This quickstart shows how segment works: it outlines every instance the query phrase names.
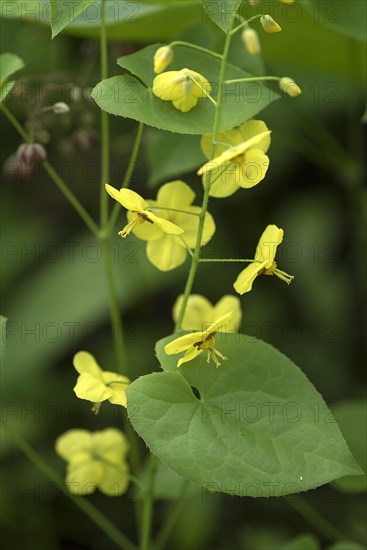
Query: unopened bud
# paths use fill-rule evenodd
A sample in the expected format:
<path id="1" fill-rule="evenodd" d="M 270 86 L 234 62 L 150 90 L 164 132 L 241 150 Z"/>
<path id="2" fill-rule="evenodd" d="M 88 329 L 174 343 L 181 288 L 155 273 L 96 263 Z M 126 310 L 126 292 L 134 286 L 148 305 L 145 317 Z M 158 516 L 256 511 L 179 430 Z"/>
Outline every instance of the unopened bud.
<path id="1" fill-rule="evenodd" d="M 31 175 L 33 171 L 33 166 L 27 166 L 17 158 L 16 154 L 12 154 L 4 163 L 3 168 L 3 172 L 6 177 L 14 179 L 23 180 L 27 180 Z"/>
<path id="2" fill-rule="evenodd" d="M 172 49 L 168 46 L 163 46 L 158 49 L 155 53 L 154 58 L 154 73 L 158 74 L 164 71 L 172 62 L 174 57 L 174 53 Z"/>
<path id="3" fill-rule="evenodd" d="M 302 94 L 302 90 L 301 89 L 295 82 L 292 78 L 288 77 L 284 77 L 280 79 L 279 84 L 281 90 L 289 96 L 293 98 L 297 97 Z"/>
<path id="4" fill-rule="evenodd" d="M 246 28 L 242 33 L 242 40 L 245 47 L 248 52 L 252 55 L 259 54 L 261 51 L 261 47 L 258 34 L 254 29 L 250 28 Z"/>
<path id="5" fill-rule="evenodd" d="M 52 111 L 56 114 L 65 114 L 69 112 L 70 112 L 70 107 L 64 102 L 56 102 L 52 107 Z"/>
<path id="6" fill-rule="evenodd" d="M 265 32 L 270 33 L 276 33 L 281 31 L 282 30 L 279 24 L 268 14 L 261 16 L 260 21 L 263 28 Z"/>
<path id="7" fill-rule="evenodd" d="M 44 162 L 47 158 L 47 154 L 45 148 L 41 144 L 37 143 L 30 144 L 24 144 L 20 145 L 17 151 L 16 155 L 19 161 L 26 165 L 26 166 L 31 167 L 37 162 Z"/>

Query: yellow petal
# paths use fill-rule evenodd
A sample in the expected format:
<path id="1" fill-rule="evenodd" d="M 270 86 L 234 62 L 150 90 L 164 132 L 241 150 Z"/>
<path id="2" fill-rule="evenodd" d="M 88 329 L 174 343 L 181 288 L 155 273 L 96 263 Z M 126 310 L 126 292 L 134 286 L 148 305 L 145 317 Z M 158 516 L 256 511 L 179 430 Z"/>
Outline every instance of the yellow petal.
<path id="1" fill-rule="evenodd" d="M 266 262 L 260 263 L 255 262 L 248 265 L 238 276 L 233 286 L 236 291 L 241 295 L 248 292 L 252 290 L 252 285 L 254 281 L 262 269 L 264 269 L 265 263 Z"/>
<path id="2" fill-rule="evenodd" d="M 176 79 L 180 79 L 182 75 L 181 71 L 168 71 L 155 77 L 152 90 L 154 94 L 158 97 L 163 100 L 171 100 L 171 101 L 179 99 L 182 95 L 182 82 L 175 82 Z"/>
<path id="3" fill-rule="evenodd" d="M 198 170 L 197 174 L 201 175 L 206 172 L 214 171 L 218 172 L 218 170 L 222 165 L 227 163 L 239 157 L 243 156 L 245 152 L 261 143 L 266 136 L 270 135 L 270 131 L 262 133 L 252 137 L 246 141 L 240 144 L 230 148 L 217 157 L 205 164 Z"/>
<path id="4" fill-rule="evenodd" d="M 93 446 L 91 434 L 89 431 L 80 429 L 74 429 L 68 431 L 61 435 L 56 439 L 55 448 L 57 454 L 66 461 L 70 461 L 73 456 L 83 451 L 89 452 Z"/>
<path id="5" fill-rule="evenodd" d="M 103 381 L 110 391 L 110 395 L 108 399 L 112 404 L 122 405 L 122 406 L 126 407 L 126 395 L 125 391 L 130 382 L 128 378 L 124 376 L 119 375 L 113 372 L 104 371 L 102 375 Z"/>
<path id="6" fill-rule="evenodd" d="M 147 247 L 147 256 L 150 262 L 162 271 L 169 271 L 181 265 L 185 261 L 187 254 L 186 248 L 176 242 L 179 237 L 167 235 L 164 235 L 162 239 L 148 242 Z"/>
<path id="7" fill-rule="evenodd" d="M 216 135 L 215 141 L 220 142 L 215 145 L 214 152 L 214 157 L 218 156 L 228 149 L 228 146 L 234 146 L 238 145 L 244 141 L 242 134 L 240 133 L 238 129 L 226 130 L 228 131 L 221 132 Z M 203 152 L 205 156 L 209 159 L 211 158 L 211 152 L 212 134 L 207 134 L 202 136 L 201 143 L 201 147 Z"/>
<path id="8" fill-rule="evenodd" d="M 202 339 L 205 340 L 207 336 L 215 332 L 228 332 L 230 331 L 228 327 L 232 321 L 233 316 L 232 312 L 228 312 L 217 319 L 211 324 L 209 326 L 202 334 Z"/>
<path id="9" fill-rule="evenodd" d="M 202 331 L 208 323 L 212 322 L 218 317 L 213 314 L 213 307 L 210 301 L 202 295 L 197 294 L 193 294 L 189 297 L 181 326 L 182 330 L 197 330 Z M 180 295 L 175 302 L 173 309 L 173 318 L 176 323 L 177 321 L 183 299 L 183 295 Z"/>
<path id="10" fill-rule="evenodd" d="M 273 263 L 275 258 L 278 245 L 283 241 L 284 231 L 275 225 L 268 225 L 261 236 L 255 252 L 255 259 L 261 261 L 259 262 L 264 262 L 265 269 L 269 269 Z"/>
<path id="11" fill-rule="evenodd" d="M 184 231 L 182 237 L 186 244 L 190 248 L 194 248 L 196 244 L 199 221 L 199 217 L 190 214 L 174 213 L 174 218 L 177 223 Z M 216 228 L 214 220 L 210 213 L 207 213 L 205 217 L 203 233 L 201 243 L 201 247 L 208 243 L 213 236 Z M 185 209 L 190 212 L 196 213 L 200 213 L 201 209 L 200 207 L 192 206 L 187 206 Z"/>
<path id="12" fill-rule="evenodd" d="M 211 320 L 217 319 L 225 315 L 230 312 L 232 312 L 232 319 L 226 323 L 226 327 L 227 331 L 237 331 L 239 330 L 242 317 L 242 312 L 240 299 L 238 297 L 231 295 L 225 295 L 216 304 L 213 309 L 213 316 Z"/>
<path id="13" fill-rule="evenodd" d="M 191 110 L 194 106 L 195 107 L 198 101 L 198 97 L 196 97 L 193 95 L 185 95 L 187 96 L 182 96 L 179 98 L 175 100 L 173 100 L 173 105 L 179 110 L 183 112 L 187 112 Z"/>
<path id="14" fill-rule="evenodd" d="M 270 162 L 269 157 L 260 150 L 258 149 L 251 149 L 245 153 L 244 162 L 238 165 L 240 172 L 239 185 L 243 188 L 252 188 L 265 178 Z"/>
<path id="15" fill-rule="evenodd" d="M 117 465 L 112 465 L 103 463 L 103 473 L 100 478 L 98 484 L 98 489 L 103 493 L 109 496 L 119 496 L 125 493 L 129 486 L 129 471 L 128 466 L 125 462 Z"/>
<path id="16" fill-rule="evenodd" d="M 256 148 L 261 150 L 265 153 L 269 149 L 271 142 L 271 136 L 268 128 L 265 122 L 258 120 L 249 120 L 239 127 L 238 130 L 242 137 L 241 141 L 247 141 L 259 135 L 263 136 L 256 142 Z"/>
<path id="17" fill-rule="evenodd" d="M 183 357 L 179 359 L 177 366 L 178 367 L 179 367 L 184 363 L 191 361 L 201 354 L 203 350 L 200 350 L 196 347 L 192 347 L 187 350 L 187 351 Z"/>
<path id="18" fill-rule="evenodd" d="M 229 164 L 225 164 L 221 166 L 217 173 L 214 172 L 204 173 L 202 177 L 202 182 L 205 189 L 206 183 L 208 178 L 211 178 L 210 196 L 218 198 L 224 198 L 233 195 L 240 188 L 239 184 L 241 177 L 239 164 L 235 162 Z"/>
<path id="19" fill-rule="evenodd" d="M 73 364 L 78 373 L 82 374 L 83 373 L 88 373 L 97 377 L 101 377 L 102 370 L 97 363 L 93 355 L 88 352 L 84 351 L 80 351 L 74 356 L 73 360 Z"/>
<path id="20" fill-rule="evenodd" d="M 165 353 L 168 355 L 173 355 L 187 350 L 192 347 L 196 343 L 202 341 L 203 337 L 203 332 L 194 332 L 192 333 L 186 334 L 176 339 L 169 343 L 165 347 Z"/>
<path id="21" fill-rule="evenodd" d="M 184 182 L 180 180 L 176 180 L 165 184 L 159 189 L 157 197 L 157 205 L 161 207 L 173 208 L 182 209 L 186 209 L 187 206 L 191 205 L 195 198 L 195 194 L 189 186 Z"/>
<path id="22" fill-rule="evenodd" d="M 153 222 L 155 224 L 165 233 L 175 235 L 179 235 L 183 233 L 184 231 L 183 229 L 179 227 L 175 224 L 151 212 L 149 212 L 149 217 Z"/>
<path id="23" fill-rule="evenodd" d="M 113 428 L 109 428 L 99 431 L 97 431 L 93 434 L 94 438 L 94 444 L 96 452 L 101 456 L 110 455 L 111 452 L 116 453 L 120 460 L 126 457 L 127 453 L 129 449 L 129 443 L 126 437 L 120 430 Z"/>
<path id="24" fill-rule="evenodd" d="M 90 401 L 94 403 L 99 403 L 104 401 L 111 396 L 111 391 L 105 386 L 103 382 L 92 375 L 87 373 L 83 373 L 78 376 L 77 382 L 74 388 L 74 392 L 78 398 L 83 399 Z"/>
<path id="25" fill-rule="evenodd" d="M 92 494 L 96 489 L 98 484 L 104 473 L 103 465 L 98 461 L 92 460 L 80 464 L 69 466 L 67 470 L 66 482 L 71 493 L 77 495 L 85 495 Z"/>
<path id="26" fill-rule="evenodd" d="M 148 206 L 146 202 L 139 194 L 134 191 L 130 189 L 124 189 L 118 190 L 111 186 L 106 183 L 105 187 L 110 196 L 118 202 L 125 208 L 128 210 L 138 212 L 144 212 Z"/>
<path id="27" fill-rule="evenodd" d="M 194 83 L 193 82 L 192 91 L 192 95 L 196 96 L 198 98 L 202 98 L 206 97 L 206 93 L 210 94 L 212 89 L 210 84 L 208 80 L 202 75 L 199 73 L 190 70 L 190 75 L 198 82 L 198 86 Z"/>

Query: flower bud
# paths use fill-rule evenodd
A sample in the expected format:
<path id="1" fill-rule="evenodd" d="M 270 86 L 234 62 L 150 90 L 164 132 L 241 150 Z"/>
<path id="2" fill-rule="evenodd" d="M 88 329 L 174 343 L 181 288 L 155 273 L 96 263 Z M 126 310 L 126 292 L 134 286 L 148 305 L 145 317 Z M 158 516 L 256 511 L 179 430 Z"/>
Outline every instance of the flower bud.
<path id="1" fill-rule="evenodd" d="M 29 179 L 33 171 L 33 166 L 29 166 L 25 165 L 22 161 L 17 158 L 16 154 L 12 154 L 4 163 L 3 168 L 3 173 L 5 177 L 13 179 L 21 180 L 25 180 Z"/>
<path id="2" fill-rule="evenodd" d="M 248 52 L 252 55 L 259 54 L 261 51 L 261 47 L 258 34 L 254 29 L 250 28 L 246 28 L 242 33 L 242 40 L 245 47 Z"/>
<path id="3" fill-rule="evenodd" d="M 270 33 L 276 33 L 281 31 L 282 30 L 279 24 L 268 14 L 261 16 L 260 21 L 263 28 L 265 32 Z"/>
<path id="4" fill-rule="evenodd" d="M 44 162 L 47 158 L 47 154 L 45 148 L 41 144 L 37 143 L 33 143 L 31 144 L 24 144 L 20 145 L 17 151 L 16 155 L 18 160 L 27 166 L 31 167 L 37 162 Z"/>
<path id="5" fill-rule="evenodd" d="M 279 84 L 281 90 L 289 96 L 293 98 L 297 97 L 302 94 L 302 90 L 301 89 L 295 82 L 292 78 L 288 77 L 284 77 L 280 79 Z"/>
<path id="6" fill-rule="evenodd" d="M 52 110 L 55 114 L 65 114 L 69 112 L 70 112 L 70 107 L 64 102 L 58 102 L 53 105 Z"/>
<path id="7" fill-rule="evenodd" d="M 174 57 L 174 53 L 172 49 L 168 46 L 163 46 L 158 49 L 155 53 L 154 58 L 154 73 L 158 74 L 164 71 L 172 62 Z"/>

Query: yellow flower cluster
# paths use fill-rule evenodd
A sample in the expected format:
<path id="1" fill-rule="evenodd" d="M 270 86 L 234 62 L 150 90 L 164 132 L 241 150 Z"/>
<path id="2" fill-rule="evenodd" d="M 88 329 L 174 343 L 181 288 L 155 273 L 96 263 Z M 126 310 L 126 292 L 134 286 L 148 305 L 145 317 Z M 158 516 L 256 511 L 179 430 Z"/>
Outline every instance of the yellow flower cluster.
<path id="1" fill-rule="evenodd" d="M 116 429 L 111 428 L 100 431 L 92 432 L 82 429 L 74 429 L 66 432 L 57 438 L 55 448 L 58 455 L 67 462 L 67 470 L 66 481 L 69 491 L 75 495 L 89 495 L 97 489 L 109 496 L 118 496 L 123 494 L 127 491 L 129 483 L 129 469 L 126 459 L 129 448 L 128 442 L 123 433 Z"/>

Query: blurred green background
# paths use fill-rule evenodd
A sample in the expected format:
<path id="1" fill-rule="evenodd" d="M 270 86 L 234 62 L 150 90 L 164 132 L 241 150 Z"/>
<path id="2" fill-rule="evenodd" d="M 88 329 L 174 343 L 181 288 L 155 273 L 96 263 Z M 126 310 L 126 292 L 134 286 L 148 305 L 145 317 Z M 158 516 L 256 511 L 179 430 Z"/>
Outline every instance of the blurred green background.
<path id="1" fill-rule="evenodd" d="M 363 41 L 363 2 L 331 2 L 338 11 L 330 13 L 324 2 L 290 8 L 276 2 L 266 4 L 284 30 L 276 35 L 261 34 L 263 56 L 248 57 L 239 39 L 235 38 L 230 61 L 254 73 L 293 76 L 304 92 L 299 100 L 280 99 L 258 115 L 272 129 L 271 164 L 265 180 L 251 191 L 240 191 L 226 200 L 212 199 L 209 209 L 217 223 L 217 233 L 207 248 L 207 255 L 250 257 L 265 225 L 275 223 L 286 231 L 278 259 L 282 269 L 296 276 L 290 287 L 268 277 L 257 282 L 255 291 L 243 297 L 243 330 L 276 346 L 301 367 L 331 407 L 358 461 L 365 467 L 363 388 L 365 277 L 366 198 L 364 180 L 365 45 Z M 105 370 L 114 370 L 114 356 L 102 251 L 55 186 L 38 166 L 28 178 L 12 174 L 7 161 L 22 141 L 2 115 L 2 269 L 2 314 L 8 318 L 6 359 L 2 366 L 2 418 L 63 475 L 65 466 L 52 449 L 57 436 L 69 428 L 101 429 L 108 426 L 122 427 L 124 413 L 107 405 L 94 417 L 87 402 L 78 401 L 72 390 L 76 377 L 71 358 L 80 348 L 92 352 Z M 93 216 L 98 217 L 99 183 L 99 111 L 88 93 L 99 80 L 98 24 L 77 24 L 51 42 L 48 26 L 3 16 L 1 50 L 19 55 L 26 65 L 7 104 L 23 124 L 30 121 L 46 145 L 49 158 Z M 4 549 L 115 548 L 114 544 L 18 451 L 11 439 L 2 432 L 2 528 Z M 331 543 L 281 499 L 245 499 L 218 495 L 206 496 L 194 491 L 183 508 L 169 547 L 182 550 L 241 548 L 247 550 L 266 550 L 288 548 L 318 548 L 312 539 L 286 545 L 302 533 L 313 533 L 324 549 Z M 129 362 L 136 376 L 159 369 L 153 352 L 156 340 L 172 332 L 171 308 L 183 289 L 189 263 L 170 273 L 161 273 L 147 262 L 144 243 L 132 237 L 126 242 L 117 237 L 111 243 L 118 282 Z M 190 40 L 221 52 L 223 34 L 203 14 L 199 2 L 129 3 L 138 9 L 131 19 L 110 25 L 110 75 L 121 74 L 115 59 L 156 41 Z M 146 127 L 133 188 L 153 199 L 159 185 L 179 177 L 195 188 L 199 205 L 202 189 L 195 172 L 202 159 L 198 137 L 171 135 Z M 363 477 L 354 484 L 333 484 L 308 493 L 303 497 L 351 538 L 364 544 L 366 519 L 365 482 Z M 117 188 L 123 179 L 137 127 L 135 122 L 112 117 L 111 184 Z M 194 289 L 215 302 L 224 294 L 232 293 L 238 265 L 201 265 Z M 137 493 L 133 490 L 126 496 L 115 499 L 96 494 L 88 498 L 127 533 L 134 537 L 132 506 Z M 178 479 L 160 476 L 154 530 L 172 503 L 167 498 Z M 71 105 L 71 114 L 59 116 L 39 110 L 57 101 L 65 101 Z M 120 230 L 125 221 L 122 213 L 117 224 Z M 346 16 L 344 4 L 351 5 Z"/>

